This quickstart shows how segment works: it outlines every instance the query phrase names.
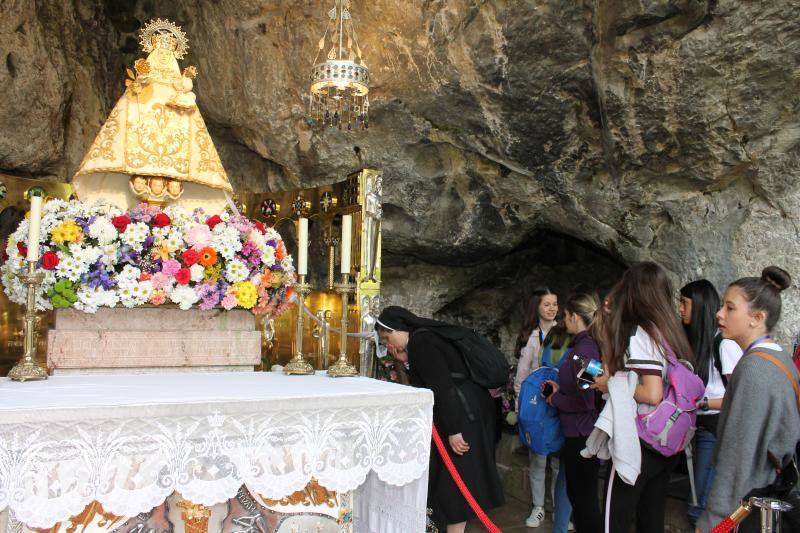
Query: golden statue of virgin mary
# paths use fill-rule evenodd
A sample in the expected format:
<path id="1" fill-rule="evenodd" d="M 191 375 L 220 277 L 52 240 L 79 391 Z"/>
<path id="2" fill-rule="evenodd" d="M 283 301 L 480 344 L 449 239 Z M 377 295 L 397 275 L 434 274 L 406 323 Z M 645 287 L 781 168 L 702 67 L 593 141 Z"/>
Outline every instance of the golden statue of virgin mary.
<path id="1" fill-rule="evenodd" d="M 232 188 L 196 103 L 192 85 L 197 71 L 192 65 L 180 72 L 178 60 L 183 58 L 188 47 L 186 36 L 178 26 L 166 20 L 156 19 L 145 26 L 140 35 L 143 51 L 149 55 L 136 61 L 133 69 L 128 69 L 127 89 L 117 103 L 91 146 L 73 179 L 73 185 L 79 200 L 105 199 L 125 209 L 144 201 L 161 204 L 174 203 L 190 209 L 201 207 L 210 212 L 219 212 L 225 207 Z"/>

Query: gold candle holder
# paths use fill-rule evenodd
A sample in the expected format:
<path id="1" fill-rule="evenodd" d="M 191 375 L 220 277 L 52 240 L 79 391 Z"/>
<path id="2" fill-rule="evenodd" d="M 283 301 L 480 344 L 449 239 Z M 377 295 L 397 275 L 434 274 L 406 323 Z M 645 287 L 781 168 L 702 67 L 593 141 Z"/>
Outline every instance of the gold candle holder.
<path id="1" fill-rule="evenodd" d="M 347 357 L 348 310 L 350 293 L 354 291 L 356 285 L 349 282 L 349 274 L 342 274 L 341 282 L 335 285 L 335 291 L 341 295 L 341 304 L 342 312 L 340 336 L 340 354 L 339 358 L 328 370 L 327 374 L 331 377 L 349 377 L 359 375 L 354 365 L 350 364 Z"/>
<path id="2" fill-rule="evenodd" d="M 295 285 L 295 289 L 298 295 L 298 312 L 296 329 L 295 350 L 294 357 L 284 366 L 284 373 L 288 375 L 309 375 L 315 372 L 313 366 L 304 358 L 303 351 L 303 330 L 305 310 L 305 301 L 306 297 L 311 291 L 311 286 L 306 283 L 306 275 L 300 275 L 298 281 Z"/>
<path id="3" fill-rule="evenodd" d="M 327 287 L 329 291 L 334 289 L 335 254 L 336 248 L 339 242 L 339 239 L 331 236 L 325 239 L 325 243 L 328 247 L 328 268 Z"/>
<path id="4" fill-rule="evenodd" d="M 47 372 L 35 362 L 37 350 L 38 324 L 38 319 L 35 308 L 36 300 L 36 287 L 42 283 L 44 277 L 44 273 L 36 271 L 36 261 L 28 261 L 27 273 L 19 274 L 20 280 L 27 285 L 27 293 L 26 310 L 24 320 L 24 356 L 11 370 L 8 375 L 9 379 L 16 381 L 40 380 L 47 379 Z"/>

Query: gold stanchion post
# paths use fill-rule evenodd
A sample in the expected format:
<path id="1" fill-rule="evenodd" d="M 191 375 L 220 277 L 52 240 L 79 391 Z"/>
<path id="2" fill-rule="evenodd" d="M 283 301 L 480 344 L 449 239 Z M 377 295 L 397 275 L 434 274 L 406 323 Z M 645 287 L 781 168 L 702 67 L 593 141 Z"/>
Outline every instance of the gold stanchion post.
<path id="1" fill-rule="evenodd" d="M 27 292 L 26 311 L 24 319 L 24 356 L 11 370 L 8 375 L 9 379 L 16 381 L 41 380 L 47 379 L 47 372 L 35 362 L 37 350 L 38 326 L 39 319 L 36 314 L 36 289 L 43 281 L 44 273 L 36 271 L 36 261 L 28 261 L 27 272 L 19 275 L 20 280 L 27 285 Z"/>
<path id="2" fill-rule="evenodd" d="M 284 373 L 288 375 L 307 375 L 314 374 L 314 367 L 304 358 L 303 351 L 303 332 L 306 296 L 311 292 L 311 286 L 306 283 L 306 275 L 299 275 L 299 279 L 295 286 L 295 289 L 298 295 L 298 303 L 297 307 L 298 311 L 296 330 L 295 349 L 294 357 L 284 366 Z"/>
<path id="3" fill-rule="evenodd" d="M 349 274 L 343 273 L 341 279 L 340 283 L 335 284 L 335 291 L 341 295 L 341 309 L 342 307 L 340 338 L 340 355 L 338 360 L 328 370 L 327 374 L 331 377 L 347 377 L 359 375 L 354 365 L 350 364 L 347 357 L 348 307 L 349 309 L 349 296 L 355 289 L 355 284 L 349 282 Z"/>

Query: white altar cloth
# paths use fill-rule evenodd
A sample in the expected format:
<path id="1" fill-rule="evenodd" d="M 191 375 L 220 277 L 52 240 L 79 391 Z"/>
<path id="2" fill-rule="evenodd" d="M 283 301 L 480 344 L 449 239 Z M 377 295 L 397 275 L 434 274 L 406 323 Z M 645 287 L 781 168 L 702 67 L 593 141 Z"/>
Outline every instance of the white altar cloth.
<path id="1" fill-rule="evenodd" d="M 313 478 L 332 491 L 354 491 L 354 527 L 356 531 L 404 532 L 424 531 L 433 398 L 432 392 L 364 378 L 329 378 L 323 375 L 289 376 L 273 373 L 188 373 L 174 374 L 53 376 L 48 381 L 20 383 L 0 379 L 0 510 L 10 510 L 16 519 L 32 527 L 48 527 L 79 513 L 94 499 L 107 511 L 119 516 L 132 516 L 155 507 L 175 491 L 194 503 L 211 506 L 232 498 L 243 483 L 252 492 L 275 500 L 301 489 Z"/>

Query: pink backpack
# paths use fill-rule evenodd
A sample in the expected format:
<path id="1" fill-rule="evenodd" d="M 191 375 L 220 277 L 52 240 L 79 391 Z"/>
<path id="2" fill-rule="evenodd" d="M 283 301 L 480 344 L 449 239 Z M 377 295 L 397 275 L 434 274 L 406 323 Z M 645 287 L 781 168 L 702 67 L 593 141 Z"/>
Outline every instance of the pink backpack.
<path id="1" fill-rule="evenodd" d="M 637 429 L 639 437 L 652 448 L 666 457 L 670 457 L 682 451 L 694 435 L 697 413 L 696 403 L 704 394 L 705 386 L 701 379 L 689 368 L 680 362 L 670 346 L 664 341 L 667 364 L 667 377 L 662 400 L 652 412 L 636 416 Z"/>

